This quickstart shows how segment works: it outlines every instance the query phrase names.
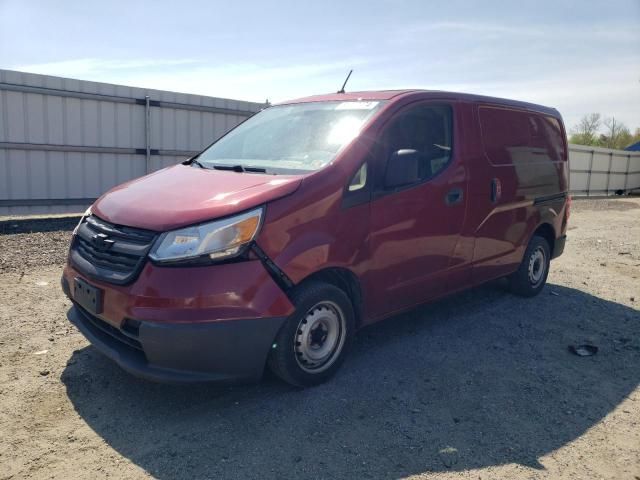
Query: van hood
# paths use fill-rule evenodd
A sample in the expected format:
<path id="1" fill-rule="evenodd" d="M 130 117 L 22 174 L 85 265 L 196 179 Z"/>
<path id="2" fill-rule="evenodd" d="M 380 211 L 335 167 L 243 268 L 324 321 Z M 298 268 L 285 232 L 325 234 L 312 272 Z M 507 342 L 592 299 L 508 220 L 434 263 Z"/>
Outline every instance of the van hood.
<path id="1" fill-rule="evenodd" d="M 158 231 L 165 231 L 222 217 L 243 211 L 295 192 L 302 180 L 302 176 L 271 175 L 256 173 L 245 173 L 197 168 L 180 164 L 159 171 L 113 188 L 98 199 L 92 207 L 92 212 L 104 220 L 116 224 Z"/>

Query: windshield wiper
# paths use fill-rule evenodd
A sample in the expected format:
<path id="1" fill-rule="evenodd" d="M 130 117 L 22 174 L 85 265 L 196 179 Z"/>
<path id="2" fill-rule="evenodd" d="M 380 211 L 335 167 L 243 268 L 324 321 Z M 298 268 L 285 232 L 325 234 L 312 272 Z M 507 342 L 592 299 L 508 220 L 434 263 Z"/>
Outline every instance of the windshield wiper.
<path id="1" fill-rule="evenodd" d="M 239 164 L 235 165 L 219 164 L 214 164 L 213 167 L 215 169 L 232 171 L 242 173 L 246 172 L 259 173 L 266 173 L 266 168 L 248 166 L 244 166 Z"/>
<path id="2" fill-rule="evenodd" d="M 206 167 L 200 162 L 195 158 L 192 158 L 190 162 L 193 166 L 194 164 L 203 169 L 204 169 L 208 168 Z"/>

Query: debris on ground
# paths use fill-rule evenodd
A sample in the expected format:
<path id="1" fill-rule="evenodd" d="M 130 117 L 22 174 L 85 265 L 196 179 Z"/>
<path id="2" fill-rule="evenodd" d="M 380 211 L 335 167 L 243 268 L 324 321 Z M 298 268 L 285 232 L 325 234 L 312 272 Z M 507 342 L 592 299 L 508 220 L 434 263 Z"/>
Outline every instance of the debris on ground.
<path id="1" fill-rule="evenodd" d="M 448 468 L 450 468 L 458 462 L 458 449 L 448 446 L 438 452 L 440 458 L 443 464 Z"/>
<path id="2" fill-rule="evenodd" d="M 578 356 L 584 357 L 591 356 L 595 355 L 598 351 L 598 347 L 593 345 L 587 344 L 582 345 L 577 346 L 571 345 L 568 347 L 571 352 Z"/>

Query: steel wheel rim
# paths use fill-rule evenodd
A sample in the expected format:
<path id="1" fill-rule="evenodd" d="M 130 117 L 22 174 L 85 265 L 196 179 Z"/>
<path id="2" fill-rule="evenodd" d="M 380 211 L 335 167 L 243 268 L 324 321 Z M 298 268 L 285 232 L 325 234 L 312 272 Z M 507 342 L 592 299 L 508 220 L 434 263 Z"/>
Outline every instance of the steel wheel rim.
<path id="1" fill-rule="evenodd" d="M 313 305 L 299 322 L 294 340 L 294 348 L 296 360 L 301 369 L 310 373 L 319 373 L 328 369 L 334 364 L 342 349 L 345 340 L 346 322 L 342 309 L 335 302 L 326 301 Z"/>
<path id="2" fill-rule="evenodd" d="M 534 287 L 538 286 L 542 282 L 546 268 L 546 262 L 545 253 L 542 247 L 538 246 L 532 253 L 529 260 L 528 275 L 529 281 Z"/>

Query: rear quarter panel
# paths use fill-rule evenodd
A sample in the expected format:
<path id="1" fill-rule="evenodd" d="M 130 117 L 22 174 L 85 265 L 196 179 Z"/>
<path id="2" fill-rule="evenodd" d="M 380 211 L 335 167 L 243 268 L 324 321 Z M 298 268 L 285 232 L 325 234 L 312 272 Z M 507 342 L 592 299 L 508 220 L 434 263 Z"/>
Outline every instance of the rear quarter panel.
<path id="1" fill-rule="evenodd" d="M 566 134 L 559 114 L 516 108 L 500 105 L 481 105 L 476 105 L 477 130 L 472 140 L 476 143 L 475 154 L 469 160 L 472 173 L 471 195 L 473 199 L 469 215 L 469 233 L 476 237 L 474 253 L 474 284 L 513 272 L 520 263 L 528 242 L 537 227 L 547 222 L 554 228 L 555 238 L 563 234 L 566 227 L 563 223 L 568 185 L 568 168 Z M 501 195 L 493 202 L 491 196 L 491 186 L 494 179 L 500 184 Z"/>

